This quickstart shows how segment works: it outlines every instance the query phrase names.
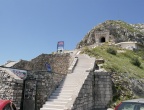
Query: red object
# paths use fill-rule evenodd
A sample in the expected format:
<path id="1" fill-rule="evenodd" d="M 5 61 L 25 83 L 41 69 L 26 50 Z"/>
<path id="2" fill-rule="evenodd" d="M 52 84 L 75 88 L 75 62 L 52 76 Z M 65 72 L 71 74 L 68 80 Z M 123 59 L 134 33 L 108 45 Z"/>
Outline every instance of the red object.
<path id="1" fill-rule="evenodd" d="M 10 100 L 0 100 L 0 110 L 4 110 L 3 109 L 8 103 L 12 103 L 11 102 Z"/>
<path id="2" fill-rule="evenodd" d="M 118 110 L 118 108 L 122 103 L 122 102 L 116 106 L 114 110 Z"/>

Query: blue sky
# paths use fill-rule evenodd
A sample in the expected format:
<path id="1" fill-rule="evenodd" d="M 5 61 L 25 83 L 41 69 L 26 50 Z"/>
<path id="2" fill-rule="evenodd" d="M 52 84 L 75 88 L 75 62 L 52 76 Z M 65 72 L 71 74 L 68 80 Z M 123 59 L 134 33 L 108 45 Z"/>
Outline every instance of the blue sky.
<path id="1" fill-rule="evenodd" d="M 0 64 L 4 64 L 8 60 L 12 60 L 17 61 L 21 59 L 30 60 L 43 53 L 49 54 L 57 49 L 57 41 L 65 41 L 65 50 L 71 50 L 75 48 L 77 43 L 85 36 L 88 31 L 89 31 L 95 26 L 107 20 L 122 20 L 129 23 L 144 23 L 144 0 L 0 0 Z"/>

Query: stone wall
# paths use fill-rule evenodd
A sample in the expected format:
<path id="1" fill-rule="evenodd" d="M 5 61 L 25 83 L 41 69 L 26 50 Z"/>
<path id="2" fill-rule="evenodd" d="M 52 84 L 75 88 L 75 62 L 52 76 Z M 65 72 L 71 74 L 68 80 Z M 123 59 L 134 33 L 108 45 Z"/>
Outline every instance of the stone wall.
<path id="1" fill-rule="evenodd" d="M 96 109 L 100 109 L 104 108 L 103 109 L 107 108 L 107 106 L 112 99 L 112 83 L 110 75 L 108 72 L 94 72 L 94 108 Z"/>
<path id="2" fill-rule="evenodd" d="M 34 84 L 30 84 L 30 83 L 34 83 L 35 80 L 36 84 L 36 88 L 35 90 L 33 89 L 35 91 L 32 91 L 30 90 L 33 88 L 31 87 L 27 87 L 29 88 L 25 87 L 24 95 L 25 94 L 27 94 L 28 99 L 24 97 L 23 110 L 33 110 L 33 104 L 29 105 L 28 109 L 27 106 L 30 102 L 34 101 L 35 103 L 36 110 L 40 110 L 40 109 L 42 106 L 47 100 L 47 99 L 55 89 L 62 80 L 63 79 L 65 75 L 53 73 L 50 73 L 46 71 L 29 71 L 28 74 L 27 78 L 25 82 L 25 85 L 27 81 L 29 84 L 28 86 L 29 86 Z M 31 91 L 31 92 L 31 93 L 29 92 L 27 91 Z M 34 81 L 29 81 L 32 80 Z M 33 94 L 35 95 L 32 95 Z M 34 98 L 31 98 L 32 97 Z"/>
<path id="3" fill-rule="evenodd" d="M 5 99 L 12 100 L 12 101 L 16 106 L 19 110 L 20 108 L 23 110 L 39 110 L 46 101 L 47 99 L 51 94 L 64 78 L 65 76 L 64 74 L 50 73 L 46 71 L 28 71 L 27 77 L 24 81 L 18 77 L 7 68 L 0 68 L 0 99 Z M 30 108 L 34 108 L 34 109 L 28 109 Z M 33 107 L 37 107 L 35 108 Z"/>
<path id="4" fill-rule="evenodd" d="M 78 95 L 78 96 L 75 101 L 73 105 L 73 106 L 72 110 L 92 110 L 94 105 L 93 92 L 93 84 L 94 82 L 93 73 L 90 73 L 84 83 Z"/>
<path id="5" fill-rule="evenodd" d="M 23 80 L 20 79 L 16 76 L 12 76 L 12 74 L 9 74 L 8 70 L 0 68 L 0 99 L 5 99 L 12 100 L 14 104 L 15 104 L 18 109 L 20 108 L 21 100 L 22 96 Z"/>
<path id="6" fill-rule="evenodd" d="M 106 72 L 91 72 L 88 76 L 83 85 L 73 105 L 73 106 L 72 110 L 103 110 L 101 109 L 105 110 L 108 106 L 108 105 L 112 98 L 112 84 L 110 76 L 110 74 Z"/>
<path id="7" fill-rule="evenodd" d="M 66 53 L 62 54 L 42 54 L 35 58 L 30 61 L 21 60 L 21 61 L 16 64 L 12 67 L 11 68 L 21 69 L 24 70 L 28 70 L 28 74 L 26 79 L 24 81 L 16 76 L 9 76 L 10 74 L 13 75 L 15 75 L 14 74 L 9 71 L 8 72 L 2 71 L 0 71 L 0 98 L 3 99 L 9 99 L 13 101 L 19 109 L 21 106 L 21 108 L 25 107 L 24 108 L 23 110 L 30 110 L 26 107 L 30 107 L 30 105 L 33 109 L 35 107 L 39 110 L 46 101 L 47 99 L 64 78 L 68 72 L 68 69 L 71 61 L 71 57 L 69 53 Z M 47 69 L 45 65 L 47 63 L 49 63 L 52 69 L 52 72 L 50 73 L 47 72 Z M 17 79 L 21 80 L 21 83 L 17 82 L 14 81 Z"/>
<path id="8" fill-rule="evenodd" d="M 22 60 L 18 63 L 13 66 L 13 68 L 16 68 L 28 70 L 46 70 L 45 63 L 49 63 L 51 66 L 53 72 L 61 74 L 66 74 L 68 73 L 68 69 L 70 65 L 70 60 L 71 58 L 69 53 L 65 53 L 61 54 L 42 54 L 35 58 L 30 61 L 26 61 Z"/>

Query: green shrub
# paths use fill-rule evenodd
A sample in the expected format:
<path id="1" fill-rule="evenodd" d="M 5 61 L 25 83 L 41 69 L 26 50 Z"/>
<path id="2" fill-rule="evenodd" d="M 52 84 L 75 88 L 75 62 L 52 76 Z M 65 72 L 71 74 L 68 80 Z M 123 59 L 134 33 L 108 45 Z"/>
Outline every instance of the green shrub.
<path id="1" fill-rule="evenodd" d="M 109 47 L 108 49 L 107 47 L 107 52 L 113 55 L 116 55 L 117 54 L 117 50 L 111 47 Z"/>
<path id="2" fill-rule="evenodd" d="M 119 68 L 117 65 L 111 64 L 112 65 L 108 64 L 110 65 L 103 65 L 104 68 L 108 71 L 113 72 L 117 72 L 118 74 Z"/>
<path id="3" fill-rule="evenodd" d="M 133 57 L 131 60 L 131 63 L 136 66 L 140 67 L 141 63 L 137 57 Z"/>

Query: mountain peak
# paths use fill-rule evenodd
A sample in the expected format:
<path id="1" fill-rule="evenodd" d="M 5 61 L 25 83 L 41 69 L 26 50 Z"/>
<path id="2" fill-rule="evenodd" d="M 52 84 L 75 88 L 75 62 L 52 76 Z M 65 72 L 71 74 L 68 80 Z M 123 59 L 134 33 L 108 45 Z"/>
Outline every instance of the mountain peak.
<path id="1" fill-rule="evenodd" d="M 92 45 L 96 43 L 110 42 L 117 43 L 121 42 L 132 41 L 137 42 L 143 45 L 144 45 L 144 24 L 130 24 L 120 20 L 108 20 L 96 26 L 86 34 L 86 35 L 78 44 L 76 48 L 80 48 L 86 46 Z"/>

